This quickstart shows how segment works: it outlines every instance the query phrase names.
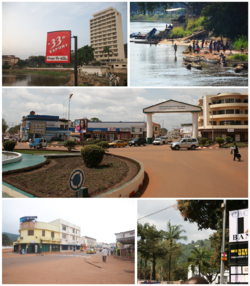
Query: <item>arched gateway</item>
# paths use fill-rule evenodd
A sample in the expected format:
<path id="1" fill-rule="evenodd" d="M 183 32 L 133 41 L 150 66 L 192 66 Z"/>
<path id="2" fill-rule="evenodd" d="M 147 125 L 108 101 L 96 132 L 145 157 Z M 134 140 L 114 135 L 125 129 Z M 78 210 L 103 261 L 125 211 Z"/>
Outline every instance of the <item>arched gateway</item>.
<path id="1" fill-rule="evenodd" d="M 198 114 L 203 109 L 199 106 L 192 105 L 190 104 L 177 101 L 170 99 L 170 100 L 151 106 L 143 109 L 143 113 L 147 114 L 147 142 L 148 144 L 152 144 L 153 131 L 152 126 L 153 128 L 152 121 L 152 115 L 155 113 L 184 113 L 191 112 L 192 114 L 192 122 L 193 126 L 192 137 L 197 139 L 198 135 Z"/>

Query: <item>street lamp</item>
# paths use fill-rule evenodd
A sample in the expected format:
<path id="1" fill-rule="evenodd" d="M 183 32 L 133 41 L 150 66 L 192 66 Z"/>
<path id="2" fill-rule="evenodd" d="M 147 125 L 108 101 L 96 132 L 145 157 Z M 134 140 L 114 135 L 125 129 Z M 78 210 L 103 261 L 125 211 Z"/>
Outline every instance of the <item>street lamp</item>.
<path id="1" fill-rule="evenodd" d="M 69 99 L 69 103 L 68 116 L 68 141 L 69 139 L 69 126 L 70 122 L 69 124 L 70 116 L 70 100 L 73 95 L 74 94 L 70 94 Z"/>

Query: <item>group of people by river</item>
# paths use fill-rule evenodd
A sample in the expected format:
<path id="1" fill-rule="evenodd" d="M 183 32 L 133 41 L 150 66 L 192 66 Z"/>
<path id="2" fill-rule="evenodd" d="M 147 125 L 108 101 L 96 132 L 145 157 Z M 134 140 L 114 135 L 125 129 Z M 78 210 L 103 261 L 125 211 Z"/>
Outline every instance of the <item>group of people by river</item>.
<path id="1" fill-rule="evenodd" d="M 115 75 L 116 74 L 106 72 L 106 78 L 108 78 L 109 82 L 109 86 L 119 86 L 120 79 L 119 76 Z"/>

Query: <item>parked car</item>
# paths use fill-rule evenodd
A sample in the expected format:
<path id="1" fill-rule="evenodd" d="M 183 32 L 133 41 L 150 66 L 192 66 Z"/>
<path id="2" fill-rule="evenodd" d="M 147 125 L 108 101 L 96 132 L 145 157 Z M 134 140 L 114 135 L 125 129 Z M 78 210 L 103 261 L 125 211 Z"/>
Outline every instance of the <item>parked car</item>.
<path id="1" fill-rule="evenodd" d="M 158 138 L 155 138 L 154 142 L 153 140 L 153 145 L 163 145 L 163 141 L 159 136 Z"/>
<path id="2" fill-rule="evenodd" d="M 4 139 L 4 141 L 9 141 L 9 137 L 7 136 L 5 136 Z"/>
<path id="3" fill-rule="evenodd" d="M 92 138 L 89 138 L 85 141 L 90 142 L 92 142 L 96 140 Z"/>
<path id="4" fill-rule="evenodd" d="M 138 137 L 139 138 L 134 138 L 134 139 L 128 142 L 129 146 L 131 147 L 132 145 L 137 146 L 143 145 L 146 146 L 146 138 L 142 138 Z"/>
<path id="5" fill-rule="evenodd" d="M 29 143 L 29 147 L 32 148 L 32 147 L 35 148 L 40 148 L 47 147 L 47 145 L 46 138 L 35 138 L 33 143 Z"/>
<path id="6" fill-rule="evenodd" d="M 195 150 L 198 146 L 199 148 L 199 140 L 198 142 L 197 138 L 184 138 L 180 139 L 180 140 L 176 142 L 172 142 L 170 145 L 171 149 L 174 150 L 179 150 L 181 148 L 187 148 L 189 150 Z"/>
<path id="7" fill-rule="evenodd" d="M 119 147 L 126 147 L 127 146 L 127 142 L 125 142 L 121 140 L 116 140 L 108 144 L 110 145 L 110 146 L 114 148 Z"/>
<path id="8" fill-rule="evenodd" d="M 168 144 L 168 141 L 167 136 L 161 136 L 158 138 L 161 138 L 163 142 L 163 144 Z"/>

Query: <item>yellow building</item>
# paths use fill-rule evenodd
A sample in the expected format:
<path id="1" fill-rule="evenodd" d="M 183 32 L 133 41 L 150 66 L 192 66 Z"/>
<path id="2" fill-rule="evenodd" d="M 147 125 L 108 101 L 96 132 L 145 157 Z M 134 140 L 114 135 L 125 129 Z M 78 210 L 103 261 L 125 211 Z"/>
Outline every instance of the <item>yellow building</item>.
<path id="1" fill-rule="evenodd" d="M 95 18 L 90 19 L 90 44 L 94 49 L 94 56 L 97 61 L 108 62 L 108 58 L 110 62 L 123 62 L 125 59 L 124 47 L 122 25 L 122 20 L 121 15 L 115 8 L 109 7 L 111 8 L 106 9 L 92 15 Z M 107 46 L 111 49 L 112 54 L 108 55 L 107 53 L 102 53 L 103 49 Z"/>
<path id="2" fill-rule="evenodd" d="M 65 247 L 66 243 L 62 243 L 62 236 L 60 226 L 60 224 L 55 224 L 55 221 L 50 223 L 41 222 L 37 221 L 37 217 L 31 216 L 25 217 L 20 218 L 20 226 L 19 231 L 20 235 L 17 239 L 17 241 L 13 243 L 13 248 L 14 252 L 20 253 L 22 251 L 25 253 L 33 253 L 50 252 L 69 251 L 73 251 L 80 250 L 80 240 L 78 244 L 74 242 L 67 244 L 67 247 Z"/>
<path id="3" fill-rule="evenodd" d="M 242 141 L 240 142 L 248 141 L 248 93 L 220 93 L 216 95 L 207 95 L 202 97 L 199 101 L 198 106 L 202 107 L 202 111 L 198 114 L 198 131 L 201 132 L 201 136 L 206 138 L 210 140 L 215 140 L 216 137 L 220 137 L 224 139 L 229 135 L 233 141 Z"/>

